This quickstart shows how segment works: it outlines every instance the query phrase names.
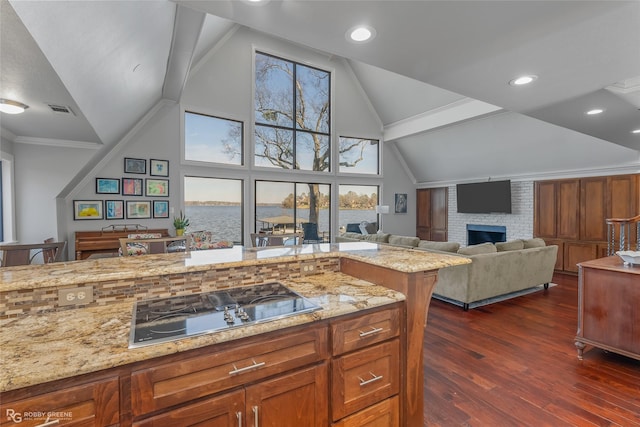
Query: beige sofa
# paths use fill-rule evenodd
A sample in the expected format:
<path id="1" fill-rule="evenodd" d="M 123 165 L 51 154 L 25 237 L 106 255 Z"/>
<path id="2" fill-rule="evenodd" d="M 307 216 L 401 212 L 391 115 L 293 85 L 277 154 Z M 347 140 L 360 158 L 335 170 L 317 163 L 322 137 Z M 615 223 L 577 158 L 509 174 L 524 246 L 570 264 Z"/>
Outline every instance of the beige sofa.
<path id="1" fill-rule="evenodd" d="M 473 261 L 469 264 L 445 268 L 439 271 L 438 278 L 434 292 L 434 297 L 460 305 L 467 310 L 477 302 L 542 285 L 546 288 L 552 279 L 558 248 L 554 245 L 547 246 L 543 240 L 539 238 L 497 243 L 488 243 L 460 248 L 459 243 L 449 242 L 433 242 L 421 240 L 417 237 L 386 235 L 355 235 L 355 233 L 344 233 L 336 241 L 347 241 L 362 240 L 434 252 L 451 253 L 467 257 Z"/>

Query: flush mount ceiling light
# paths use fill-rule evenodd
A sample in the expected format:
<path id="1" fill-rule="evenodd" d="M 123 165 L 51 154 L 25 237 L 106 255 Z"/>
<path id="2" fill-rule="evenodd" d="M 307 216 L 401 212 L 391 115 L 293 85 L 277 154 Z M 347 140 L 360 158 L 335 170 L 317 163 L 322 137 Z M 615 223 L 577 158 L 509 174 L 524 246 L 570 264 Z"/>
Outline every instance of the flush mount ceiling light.
<path id="1" fill-rule="evenodd" d="M 365 43 L 371 41 L 375 37 L 376 33 L 375 28 L 364 25 L 359 25 L 348 30 L 345 36 L 348 41 L 356 43 Z"/>
<path id="2" fill-rule="evenodd" d="M 585 113 L 587 115 L 598 115 L 604 112 L 604 109 L 600 108 L 595 108 L 590 110 Z"/>
<path id="3" fill-rule="evenodd" d="M 529 84 L 536 80 L 538 77 L 534 75 L 524 75 L 511 80 L 509 83 L 512 86 L 520 86 L 524 85 Z"/>
<path id="4" fill-rule="evenodd" d="M 630 132 L 633 134 L 640 134 L 640 129 L 636 129 Z"/>
<path id="5" fill-rule="evenodd" d="M 0 99 L 0 111 L 4 113 L 11 114 L 19 114 L 24 112 L 29 107 L 21 102 L 5 99 Z"/>

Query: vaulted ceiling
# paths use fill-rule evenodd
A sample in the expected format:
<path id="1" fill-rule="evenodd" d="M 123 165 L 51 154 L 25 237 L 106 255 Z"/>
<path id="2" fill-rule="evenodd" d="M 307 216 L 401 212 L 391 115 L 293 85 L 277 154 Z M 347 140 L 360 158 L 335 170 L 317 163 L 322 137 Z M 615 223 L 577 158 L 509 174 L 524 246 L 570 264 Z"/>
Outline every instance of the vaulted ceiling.
<path id="1" fill-rule="evenodd" d="M 257 4 L 247 1 L 14 1 L 0 0 L 0 46 L 1 64 L 0 97 L 19 100 L 29 105 L 28 114 L 0 116 L 3 138 L 17 142 L 104 147 L 115 145 L 161 98 L 178 102 L 188 71 L 238 24 L 346 59 L 384 125 L 385 139 L 394 145 L 416 183 L 442 182 L 500 176 L 523 177 L 572 170 L 624 167 L 637 168 L 640 163 L 640 135 L 631 131 L 640 128 L 640 1 L 339 1 L 272 0 Z M 376 37 L 367 44 L 353 44 L 344 37 L 347 30 L 357 24 L 366 24 L 376 28 Z M 507 83 L 521 74 L 535 74 L 539 78 L 530 86 L 514 87 Z M 597 117 L 586 116 L 583 112 L 598 106 L 606 111 Z M 54 112 L 51 106 L 64 107 L 71 113 Z"/>

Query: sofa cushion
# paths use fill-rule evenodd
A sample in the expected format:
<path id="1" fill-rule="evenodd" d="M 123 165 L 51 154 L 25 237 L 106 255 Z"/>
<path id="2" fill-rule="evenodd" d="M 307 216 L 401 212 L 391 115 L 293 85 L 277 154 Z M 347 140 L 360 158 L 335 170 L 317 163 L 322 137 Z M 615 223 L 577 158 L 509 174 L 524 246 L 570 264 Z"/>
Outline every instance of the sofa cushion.
<path id="1" fill-rule="evenodd" d="M 358 232 L 346 232 L 342 234 L 341 233 L 341 237 L 352 239 L 362 240 L 366 237 L 365 236 Z"/>
<path id="2" fill-rule="evenodd" d="M 389 241 L 390 234 L 386 233 L 376 233 L 372 234 L 368 234 L 364 236 L 364 240 L 372 242 L 381 243 L 388 243 Z"/>
<path id="3" fill-rule="evenodd" d="M 346 227 L 346 232 L 349 233 L 349 232 L 361 234 L 360 227 L 360 223 L 348 223 Z"/>
<path id="4" fill-rule="evenodd" d="M 495 245 L 497 251 L 500 252 L 505 251 L 520 250 L 524 249 L 524 244 L 522 240 L 520 239 L 516 239 L 518 240 L 514 240 L 506 242 L 496 242 Z"/>
<path id="5" fill-rule="evenodd" d="M 539 238 L 533 238 L 531 239 L 523 240 L 524 248 L 525 249 L 540 247 L 545 247 L 546 245 L 545 241 L 543 239 Z"/>
<path id="6" fill-rule="evenodd" d="M 389 238 L 388 243 L 394 245 L 410 247 L 414 247 L 418 246 L 420 239 L 417 237 L 391 235 Z"/>
<path id="7" fill-rule="evenodd" d="M 460 248 L 456 253 L 463 255 L 472 255 L 492 253 L 498 252 L 494 244 L 488 242 L 484 243 Z"/>
<path id="8" fill-rule="evenodd" d="M 437 242 L 433 241 L 421 240 L 418 245 L 419 248 L 425 249 L 429 249 L 447 252 L 456 253 L 460 247 L 460 244 L 456 242 Z"/>

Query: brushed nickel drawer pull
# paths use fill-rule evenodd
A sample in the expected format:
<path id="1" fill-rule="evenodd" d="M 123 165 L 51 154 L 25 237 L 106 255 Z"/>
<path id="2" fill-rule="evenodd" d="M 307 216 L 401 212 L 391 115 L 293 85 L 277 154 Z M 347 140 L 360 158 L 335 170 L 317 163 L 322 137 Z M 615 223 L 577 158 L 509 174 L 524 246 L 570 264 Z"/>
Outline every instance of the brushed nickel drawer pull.
<path id="1" fill-rule="evenodd" d="M 383 379 L 383 376 L 378 376 L 371 372 L 368 373 L 373 377 L 371 379 L 367 380 L 365 380 L 359 377 L 358 378 L 360 381 L 360 386 L 362 387 L 369 384 Z"/>
<path id="2" fill-rule="evenodd" d="M 372 328 L 371 330 L 366 332 L 360 331 L 359 332 L 360 339 L 371 335 L 376 334 L 383 331 L 383 328 Z"/>
<path id="3" fill-rule="evenodd" d="M 255 360 L 252 360 L 252 365 L 241 368 L 237 368 L 235 364 L 233 364 L 234 370 L 230 371 L 228 375 L 233 375 L 238 374 L 261 367 L 265 366 L 265 362 L 256 363 Z"/>
<path id="4" fill-rule="evenodd" d="M 252 408 L 254 415 L 254 427 L 259 427 L 259 421 L 258 410 L 258 406 L 253 406 Z"/>
<path id="5" fill-rule="evenodd" d="M 242 427 L 242 412 L 238 412 L 240 411 L 236 412 L 236 416 L 238 421 L 238 427 Z"/>

